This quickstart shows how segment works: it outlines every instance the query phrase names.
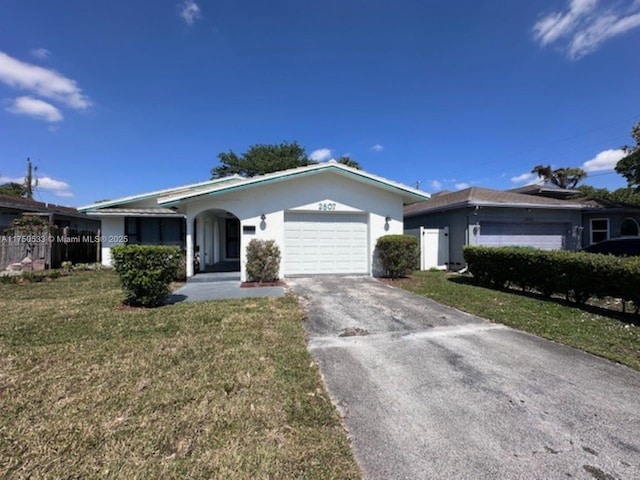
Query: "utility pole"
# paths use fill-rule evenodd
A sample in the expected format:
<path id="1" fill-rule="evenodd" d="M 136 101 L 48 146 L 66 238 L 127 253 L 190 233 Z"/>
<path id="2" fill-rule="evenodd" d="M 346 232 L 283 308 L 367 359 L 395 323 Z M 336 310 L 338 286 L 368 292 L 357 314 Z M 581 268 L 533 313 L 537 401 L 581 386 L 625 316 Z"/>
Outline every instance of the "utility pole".
<path id="1" fill-rule="evenodd" d="M 25 178 L 25 190 L 26 198 L 32 200 L 33 198 L 33 173 L 34 169 L 30 160 L 28 157 L 27 162 L 27 175 Z M 35 170 L 37 170 L 37 166 L 36 168 Z M 37 185 L 37 180 L 36 183 Z"/>

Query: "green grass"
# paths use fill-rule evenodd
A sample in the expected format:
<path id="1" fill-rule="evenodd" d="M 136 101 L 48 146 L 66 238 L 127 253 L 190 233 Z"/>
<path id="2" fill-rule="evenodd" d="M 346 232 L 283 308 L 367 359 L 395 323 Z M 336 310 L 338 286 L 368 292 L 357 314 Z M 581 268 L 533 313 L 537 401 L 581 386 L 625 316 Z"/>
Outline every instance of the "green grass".
<path id="1" fill-rule="evenodd" d="M 0 286 L 0 477 L 21 478 L 359 478 L 359 473 L 338 416 L 321 385 L 317 369 L 305 348 L 302 308 L 293 297 L 181 304 L 148 310 L 121 308 L 122 293 L 113 274 L 108 272 L 84 272 L 43 283 Z"/>
<path id="2" fill-rule="evenodd" d="M 469 277 L 450 275 L 440 272 L 417 272 L 407 281 L 397 281 L 396 285 L 433 299 L 438 302 L 493 321 L 577 348 L 640 370 L 640 326 L 630 323 L 631 315 L 624 316 L 615 312 L 608 313 L 602 308 L 598 314 L 593 310 L 582 309 L 563 302 L 514 292 L 494 290 L 474 285 Z"/>

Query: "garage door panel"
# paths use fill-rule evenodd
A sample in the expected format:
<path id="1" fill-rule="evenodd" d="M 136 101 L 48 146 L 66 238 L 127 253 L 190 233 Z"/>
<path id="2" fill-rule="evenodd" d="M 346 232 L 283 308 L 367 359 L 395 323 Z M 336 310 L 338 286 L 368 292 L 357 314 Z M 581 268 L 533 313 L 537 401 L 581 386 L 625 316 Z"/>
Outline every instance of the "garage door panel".
<path id="1" fill-rule="evenodd" d="M 569 232 L 569 224 L 563 223 L 512 223 L 482 222 L 480 230 L 480 245 L 487 246 L 529 246 L 546 250 L 561 249 L 566 248 L 567 236 Z"/>
<path id="2" fill-rule="evenodd" d="M 285 275 L 346 273 L 361 274 L 368 274 L 368 233 L 367 216 L 362 214 L 300 213 L 289 212 L 285 214 L 285 228 L 284 271 Z"/>

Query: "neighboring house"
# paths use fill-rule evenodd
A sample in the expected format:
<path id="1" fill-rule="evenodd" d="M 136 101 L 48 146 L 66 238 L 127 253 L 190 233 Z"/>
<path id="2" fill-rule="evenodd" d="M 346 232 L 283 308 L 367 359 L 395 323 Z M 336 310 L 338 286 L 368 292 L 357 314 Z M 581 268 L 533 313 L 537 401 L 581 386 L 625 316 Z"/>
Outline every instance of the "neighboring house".
<path id="1" fill-rule="evenodd" d="M 430 201 L 417 203 L 404 208 L 405 230 L 411 230 L 419 227 L 436 228 L 448 227 L 449 251 L 448 269 L 458 269 L 464 267 L 463 246 L 470 245 L 503 246 L 510 245 L 530 246 L 545 249 L 559 249 L 574 250 L 581 247 L 582 223 L 582 211 L 594 208 L 581 202 L 528 194 L 473 187 L 452 193 L 434 194 Z"/>
<path id="2" fill-rule="evenodd" d="M 235 264 L 242 280 L 246 280 L 245 248 L 251 239 L 275 240 L 282 253 L 281 276 L 317 274 L 376 274 L 375 247 L 378 237 L 387 234 L 401 234 L 403 230 L 403 206 L 430 199 L 425 192 L 334 162 L 329 162 L 248 178 L 235 176 L 88 205 L 79 209 L 102 220 L 102 233 L 108 241 L 103 244 L 102 258 L 105 265 L 111 265 L 110 247 L 124 243 L 183 245 L 187 255 L 187 276 L 225 264 Z"/>
<path id="3" fill-rule="evenodd" d="M 61 228 L 68 227 L 73 230 L 97 232 L 100 227 L 100 222 L 94 218 L 90 217 L 74 208 L 61 206 L 13 196 L 0 194 L 0 234 L 2 234 L 10 225 L 13 220 L 25 214 L 36 215 L 44 218 L 51 224 L 55 225 Z"/>
<path id="4" fill-rule="evenodd" d="M 52 235 L 40 237 L 41 241 L 30 242 L 28 234 L 25 239 L 18 241 L 9 237 L 0 238 L 0 271 L 9 266 L 21 262 L 27 257 L 41 268 L 58 268 L 63 261 L 71 261 L 75 263 L 95 262 L 98 258 L 99 253 L 96 241 L 79 241 L 84 238 L 95 239 L 100 228 L 100 221 L 86 215 L 73 208 L 56 205 L 13 196 L 0 194 L 0 235 L 3 235 L 14 220 L 23 216 L 38 216 L 50 224 L 59 227 L 52 231 Z"/>
<path id="5" fill-rule="evenodd" d="M 636 237 L 640 236 L 640 206 L 629 205 L 620 203 L 597 201 L 587 201 L 591 208 L 583 212 L 583 245 L 585 246 L 612 238 L 623 237 Z"/>

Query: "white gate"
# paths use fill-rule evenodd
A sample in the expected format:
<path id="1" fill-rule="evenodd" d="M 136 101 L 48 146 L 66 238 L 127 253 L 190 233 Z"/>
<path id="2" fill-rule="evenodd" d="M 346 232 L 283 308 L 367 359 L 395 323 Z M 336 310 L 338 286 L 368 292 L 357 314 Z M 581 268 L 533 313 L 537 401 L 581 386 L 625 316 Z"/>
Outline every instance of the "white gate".
<path id="1" fill-rule="evenodd" d="M 420 270 L 428 270 L 432 268 L 436 268 L 442 270 L 447 270 L 449 262 L 449 227 L 435 228 L 429 228 L 421 227 L 418 229 L 405 230 L 405 234 L 418 236 L 420 243 Z"/>

